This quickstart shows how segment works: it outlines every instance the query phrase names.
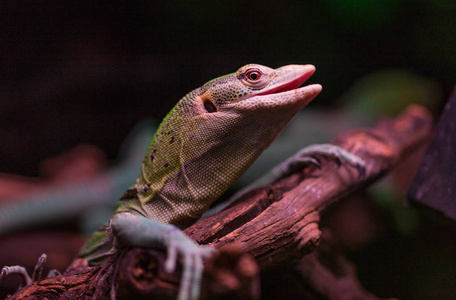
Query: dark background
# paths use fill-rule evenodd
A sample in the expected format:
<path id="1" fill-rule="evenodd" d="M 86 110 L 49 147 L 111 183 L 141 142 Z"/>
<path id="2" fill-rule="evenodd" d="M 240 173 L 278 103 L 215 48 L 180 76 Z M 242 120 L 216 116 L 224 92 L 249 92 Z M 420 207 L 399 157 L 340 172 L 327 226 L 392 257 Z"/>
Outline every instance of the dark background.
<path id="1" fill-rule="evenodd" d="M 232 72 L 244 64 L 253 62 L 275 67 L 291 63 L 313 63 L 318 69 L 310 81 L 321 83 L 325 89 L 312 106 L 332 108 L 337 98 L 362 76 L 387 68 L 399 68 L 433 79 L 439 84 L 442 94 L 434 106 L 436 116 L 456 81 L 456 0 L 382 0 L 360 1 L 341 0 L 297 1 L 81 1 L 30 1 L 4 1 L 0 3 L 0 172 L 36 176 L 42 159 L 63 152 L 81 143 L 90 143 L 101 147 L 111 160 L 116 157 L 121 143 L 133 126 L 146 117 L 162 118 L 177 101 L 188 92 L 215 77 Z M 441 299 L 449 299 L 456 294 L 454 283 L 456 272 L 447 259 L 456 258 L 454 234 L 447 231 L 449 227 L 433 219 L 413 235 L 403 236 L 396 232 L 364 248 L 363 252 L 353 254 L 358 264 L 361 280 L 367 289 L 380 296 L 407 299 L 431 299 L 434 295 Z"/>
<path id="2" fill-rule="evenodd" d="M 290 63 L 313 63 L 318 69 L 311 81 L 324 85 L 324 91 L 313 105 L 328 106 L 361 76 L 383 68 L 403 68 L 436 80 L 442 85 L 444 97 L 450 93 L 456 77 L 456 20 L 455 1 L 392 0 L 360 1 L 338 0 L 312 1 L 256 1 L 231 1 L 226 3 L 218 1 L 2 1 L 0 8 L 0 171 L 36 176 L 39 163 L 43 158 L 60 153 L 82 142 L 89 142 L 103 148 L 110 158 L 114 158 L 123 139 L 134 124 L 146 117 L 162 117 L 183 95 L 214 77 L 232 72 L 246 63 L 254 62 L 276 67 Z"/>

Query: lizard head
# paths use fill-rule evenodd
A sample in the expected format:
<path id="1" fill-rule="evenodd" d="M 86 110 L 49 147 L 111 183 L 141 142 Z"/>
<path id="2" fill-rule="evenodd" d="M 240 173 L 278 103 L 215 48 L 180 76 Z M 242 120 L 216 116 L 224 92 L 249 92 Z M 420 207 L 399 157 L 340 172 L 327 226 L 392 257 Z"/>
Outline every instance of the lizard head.
<path id="1" fill-rule="evenodd" d="M 200 88 L 192 92 L 193 96 L 186 98 L 192 101 L 189 111 L 192 116 L 183 125 L 182 129 L 186 131 L 185 136 L 194 136 L 197 130 L 200 144 L 207 144 L 216 140 L 219 146 L 235 141 L 236 144 L 249 144 L 260 153 L 268 147 L 292 117 L 318 95 L 322 88 L 318 83 L 300 87 L 315 71 L 315 67 L 311 65 L 289 65 L 274 69 L 256 64 L 249 64 L 240 68 L 234 73 L 219 77 L 206 83 Z"/>
<path id="2" fill-rule="evenodd" d="M 212 113 L 221 112 L 238 111 L 242 110 L 253 111 L 260 108 L 270 109 L 283 107 L 289 109 L 294 106 L 299 110 L 315 98 L 321 90 L 321 86 L 317 84 L 310 85 L 299 88 L 315 71 L 314 65 L 289 65 L 276 69 L 256 64 L 249 64 L 240 68 L 234 73 L 220 77 L 210 81 L 202 86 L 196 99 L 200 106 L 202 112 Z"/>

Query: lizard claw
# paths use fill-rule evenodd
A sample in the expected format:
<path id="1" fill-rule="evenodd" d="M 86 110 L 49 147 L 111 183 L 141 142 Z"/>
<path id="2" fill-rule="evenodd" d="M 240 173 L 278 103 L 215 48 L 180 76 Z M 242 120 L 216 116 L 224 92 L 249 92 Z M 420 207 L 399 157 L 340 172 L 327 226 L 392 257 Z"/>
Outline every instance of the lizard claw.
<path id="1" fill-rule="evenodd" d="M 23 282 L 19 286 L 18 291 L 21 287 L 25 287 L 40 280 L 42 275 L 43 266 L 47 259 L 47 255 L 43 253 L 39 258 L 31 277 L 28 275 L 27 271 L 24 267 L 16 265 L 17 266 L 7 266 L 3 267 L 0 273 L 0 284 L 2 279 L 10 274 L 17 274 L 21 276 Z M 51 270 L 47 277 L 52 277 L 56 275 L 60 275 L 60 272 L 56 270 Z"/>
<path id="2" fill-rule="evenodd" d="M 29 275 L 28 274 L 26 269 L 22 266 L 21 266 L 15 265 L 17 266 L 7 266 L 3 267 L 0 273 L 0 284 L 2 280 L 2 279 L 7 276 L 11 274 L 17 274 L 21 276 L 22 282 L 19 286 L 18 290 L 19 289 L 23 286 L 27 286 L 31 284 L 33 282 Z"/>
<path id="3" fill-rule="evenodd" d="M 47 260 L 47 256 L 44 252 L 39 258 L 37 263 L 32 274 L 32 282 L 38 281 L 41 277 L 43 269 L 43 265 L 46 261 Z"/>
<path id="4" fill-rule="evenodd" d="M 360 178 L 364 178 L 366 174 L 366 167 L 364 163 L 362 164 L 357 164 L 356 166 L 358 171 L 359 177 Z"/>
<path id="5" fill-rule="evenodd" d="M 299 163 L 299 166 L 310 165 L 314 165 L 316 168 L 321 169 L 322 167 L 320 161 L 316 158 L 309 156 L 305 157 L 301 157 L 297 159 L 296 163 Z"/>
<path id="6" fill-rule="evenodd" d="M 305 148 L 298 152 L 295 156 L 299 162 L 302 160 L 306 160 L 310 161 L 313 157 L 317 155 L 321 155 L 333 158 L 339 167 L 342 165 L 343 161 L 347 162 L 351 166 L 357 168 L 360 179 L 364 177 L 366 173 L 366 166 L 364 160 L 357 156 L 343 149 L 338 146 L 330 144 L 321 144 L 319 145 L 313 145 Z"/>
<path id="7" fill-rule="evenodd" d="M 338 166 L 339 168 L 342 164 L 342 157 L 340 153 L 336 151 L 334 154 L 334 159 L 336 163 Z"/>
<path id="8" fill-rule="evenodd" d="M 200 294 L 201 280 L 203 272 L 203 259 L 209 258 L 216 251 L 215 248 L 208 246 L 201 246 L 199 245 L 188 237 L 181 231 L 176 228 L 172 228 L 169 233 L 169 241 L 167 247 L 167 258 L 165 264 L 165 271 L 169 273 L 173 272 L 176 267 L 177 255 L 179 254 L 183 259 L 183 268 L 178 297 L 179 300 L 198 299 Z"/>

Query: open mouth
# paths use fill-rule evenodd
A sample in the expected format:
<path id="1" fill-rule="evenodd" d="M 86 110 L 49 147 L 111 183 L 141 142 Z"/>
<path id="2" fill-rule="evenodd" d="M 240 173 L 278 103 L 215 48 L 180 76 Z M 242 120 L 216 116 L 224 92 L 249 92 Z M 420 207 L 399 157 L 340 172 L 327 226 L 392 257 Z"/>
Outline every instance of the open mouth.
<path id="1" fill-rule="evenodd" d="M 283 68 L 289 68 L 288 70 L 284 70 L 284 74 L 290 73 L 288 76 L 289 80 L 271 87 L 268 89 L 260 92 L 252 96 L 260 96 L 267 95 L 276 94 L 284 92 L 288 92 L 297 89 L 312 76 L 315 71 L 315 67 L 312 65 L 305 65 L 301 66 L 287 66 Z M 320 85 L 312 85 L 314 84 L 302 87 L 303 88 L 316 89 L 320 88 L 321 89 Z"/>
<path id="2" fill-rule="evenodd" d="M 306 105 L 310 102 L 321 92 L 322 88 L 320 84 L 308 84 L 310 85 L 300 86 L 311 77 L 315 71 L 315 66 L 308 64 L 310 65 L 292 65 L 284 66 L 275 70 L 277 73 L 275 80 L 271 81 L 263 90 L 260 90 L 253 94 L 237 99 L 235 103 L 243 102 L 247 105 L 251 105 L 251 103 L 256 103 L 263 107 L 276 107 L 283 106 L 283 107 L 296 104 L 296 107 L 302 107 Z"/>

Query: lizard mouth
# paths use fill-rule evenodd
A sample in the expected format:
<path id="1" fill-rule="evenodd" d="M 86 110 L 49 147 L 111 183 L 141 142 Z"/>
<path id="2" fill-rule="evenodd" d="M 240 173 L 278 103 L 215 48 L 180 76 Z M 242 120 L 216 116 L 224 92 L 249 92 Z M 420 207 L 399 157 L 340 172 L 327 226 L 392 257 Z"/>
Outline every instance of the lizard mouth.
<path id="1" fill-rule="evenodd" d="M 254 95 L 256 96 L 276 94 L 289 91 L 294 90 L 298 88 L 306 81 L 312 76 L 315 71 L 315 67 L 312 65 L 296 66 L 298 65 L 293 65 L 289 66 L 285 66 L 278 69 L 279 74 L 280 73 L 288 74 L 289 80 L 277 85 L 274 85 L 268 89 L 264 91 L 262 91 Z"/>
<path id="2" fill-rule="evenodd" d="M 263 106 L 280 106 L 297 105 L 301 108 L 311 102 L 321 91 L 323 87 L 319 84 L 311 84 L 301 87 L 300 86 L 312 76 L 315 71 L 315 67 L 312 65 L 289 65 L 276 69 L 277 74 L 277 78 L 281 78 L 280 82 L 274 83 L 272 80 L 270 87 L 250 96 L 248 101 L 261 102 Z"/>
<path id="3" fill-rule="evenodd" d="M 308 64 L 310 65 L 287 65 L 274 70 L 275 74 L 270 83 L 265 88 L 247 96 L 238 99 L 232 102 L 233 105 L 236 105 L 236 109 L 252 109 L 252 107 L 262 107 L 270 109 L 273 108 L 285 107 L 289 108 L 294 107 L 297 109 L 302 108 L 312 101 L 322 90 L 322 86 L 319 84 L 311 84 L 301 87 L 300 86 L 310 78 L 315 71 L 315 66 Z M 231 103 L 226 106 L 231 107 Z"/>

